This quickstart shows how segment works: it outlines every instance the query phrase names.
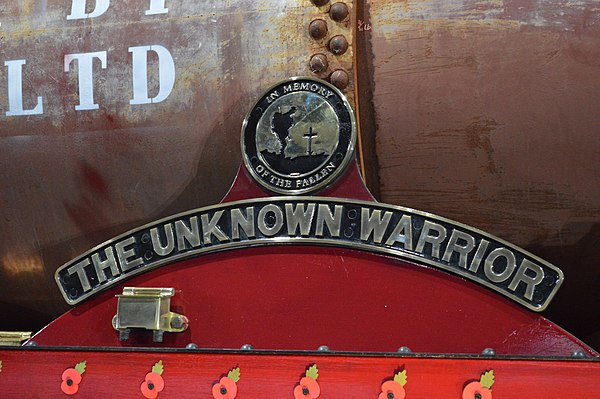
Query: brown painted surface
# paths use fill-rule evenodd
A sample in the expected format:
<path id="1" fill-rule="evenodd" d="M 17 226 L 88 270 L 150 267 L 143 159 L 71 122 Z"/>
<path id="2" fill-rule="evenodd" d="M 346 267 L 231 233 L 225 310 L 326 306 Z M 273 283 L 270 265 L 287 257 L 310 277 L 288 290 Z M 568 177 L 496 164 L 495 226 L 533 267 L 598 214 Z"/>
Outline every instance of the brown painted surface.
<path id="1" fill-rule="evenodd" d="M 565 270 L 565 283 L 546 315 L 595 347 L 600 347 L 600 271 L 597 253 L 600 235 L 600 9 L 594 1 L 561 2 L 557 1 L 454 1 L 445 2 L 417 1 L 369 1 L 362 18 L 373 26 L 371 31 L 359 32 L 369 44 L 374 58 L 357 61 L 372 64 L 370 80 L 377 131 L 374 135 L 382 201 L 425 210 L 473 225 L 532 251 Z"/>

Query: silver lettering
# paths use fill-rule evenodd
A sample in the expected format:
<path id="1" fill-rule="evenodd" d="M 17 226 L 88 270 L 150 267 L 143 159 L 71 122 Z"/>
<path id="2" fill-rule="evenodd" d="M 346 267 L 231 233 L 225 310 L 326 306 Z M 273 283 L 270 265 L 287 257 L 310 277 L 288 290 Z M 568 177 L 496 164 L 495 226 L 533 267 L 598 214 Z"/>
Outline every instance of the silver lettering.
<path id="1" fill-rule="evenodd" d="M 90 261 L 87 258 L 68 268 L 67 271 L 71 276 L 76 273 L 81 283 L 84 292 L 90 291 L 92 288 L 90 284 L 84 269 L 86 266 L 90 265 Z"/>
<path id="2" fill-rule="evenodd" d="M 174 239 L 173 228 L 171 224 L 165 224 L 163 228 L 164 230 L 167 242 L 165 246 L 162 245 L 159 233 L 157 228 L 151 228 L 150 233 L 154 252 L 161 256 L 166 256 L 170 254 L 174 249 Z"/>
<path id="3" fill-rule="evenodd" d="M 411 251 L 413 250 L 412 229 L 412 220 L 410 215 L 403 215 L 399 221 L 396 225 L 393 231 L 387 240 L 385 244 L 391 246 L 398 242 L 403 244 L 404 249 Z"/>
<path id="4" fill-rule="evenodd" d="M 96 0 L 95 3 L 94 10 L 90 13 L 86 13 L 87 0 L 73 0 L 72 3 L 71 14 L 67 15 L 66 19 L 69 20 L 83 19 L 94 18 L 99 16 L 105 13 L 108 9 L 110 5 L 110 0 Z"/>
<path id="5" fill-rule="evenodd" d="M 442 259 L 444 261 L 449 262 L 454 252 L 459 253 L 459 258 L 458 265 L 463 268 L 467 269 L 467 262 L 468 254 L 474 249 L 475 245 L 475 238 L 468 234 L 455 229 L 453 229 L 452 233 Z M 462 240 L 464 244 L 462 245 L 459 244 L 459 240 Z"/>
<path id="6" fill-rule="evenodd" d="M 254 218 L 254 207 L 246 207 L 246 216 L 244 216 L 239 208 L 236 208 L 231 211 L 232 239 L 240 239 L 240 226 L 248 238 L 252 238 L 255 237 Z"/>
<path id="7" fill-rule="evenodd" d="M 220 219 L 224 212 L 222 209 L 214 214 L 210 221 L 208 219 L 208 214 L 202 214 L 201 216 L 202 228 L 204 240 L 204 244 L 212 244 L 211 236 L 213 235 L 221 242 L 230 240 L 228 236 L 224 233 L 218 225 Z"/>
<path id="8" fill-rule="evenodd" d="M 283 225 L 283 213 L 281 209 L 277 206 L 273 204 L 268 204 L 262 208 L 259 212 L 258 217 L 258 228 L 264 235 L 268 237 L 276 235 L 280 230 Z M 267 223 L 266 217 L 269 213 L 273 214 L 273 223 Z"/>
<path id="9" fill-rule="evenodd" d="M 416 252 L 423 253 L 424 248 L 426 243 L 431 244 L 432 248 L 431 253 L 431 257 L 439 259 L 440 255 L 440 244 L 445 240 L 447 233 L 445 228 L 439 224 L 428 221 L 425 221 L 415 250 Z M 436 235 L 432 235 L 429 233 L 433 231 L 436 232 Z"/>
<path id="10" fill-rule="evenodd" d="M 311 203 L 305 209 L 305 204 L 297 203 L 294 209 L 293 204 L 285 204 L 286 216 L 288 235 L 292 236 L 296 236 L 296 232 L 299 228 L 301 236 L 309 236 L 310 230 L 315 211 L 315 204 Z"/>
<path id="11" fill-rule="evenodd" d="M 372 233 L 374 243 L 381 243 L 382 240 L 392 215 L 392 212 L 386 211 L 385 212 L 382 219 L 380 210 L 375 210 L 369 215 L 369 208 L 361 208 L 361 240 L 368 241 Z"/>
<path id="12" fill-rule="evenodd" d="M 145 11 L 145 15 L 149 15 L 164 14 L 168 13 L 168 8 L 165 7 L 165 4 L 166 0 L 150 0 L 150 7 L 149 9 Z"/>
<path id="13" fill-rule="evenodd" d="M 195 215 L 189 219 L 190 225 L 189 229 L 187 226 L 182 220 L 175 220 L 175 230 L 177 238 L 177 242 L 178 250 L 181 251 L 186 249 L 186 240 L 191 247 L 196 247 L 201 245 L 201 241 L 197 217 Z"/>
<path id="14" fill-rule="evenodd" d="M 506 281 L 512 274 L 516 266 L 516 261 L 515 256 L 509 249 L 502 247 L 494 250 L 489 254 L 484 263 L 484 270 L 485 274 L 489 280 L 495 283 L 500 283 Z M 505 265 L 503 266 L 494 262 L 499 258 L 505 258 Z M 493 269 L 498 269 L 498 267 L 504 267 L 504 271 L 498 272 Z"/>
<path id="15" fill-rule="evenodd" d="M 475 254 L 470 265 L 469 270 L 470 271 L 476 274 L 482 261 L 486 250 L 489 244 L 488 240 L 482 239 L 481 240 Z"/>
<path id="16" fill-rule="evenodd" d="M 316 230 L 315 235 L 318 236 L 323 237 L 325 223 L 332 237 L 339 237 L 340 235 L 342 214 L 343 208 L 341 205 L 334 205 L 334 213 L 332 214 L 330 209 L 327 204 L 319 204 L 317 209 L 317 213 Z"/>
<path id="17" fill-rule="evenodd" d="M 101 283 L 107 280 L 104 270 L 110 268 L 112 276 L 117 276 L 120 274 L 113 251 L 113 247 L 109 247 L 104 250 L 105 256 L 105 260 L 101 261 L 99 253 L 92 254 L 91 258 L 98 277 L 98 281 Z"/>
<path id="18" fill-rule="evenodd" d="M 143 260 L 139 257 L 132 259 L 136 254 L 133 248 L 126 249 L 126 247 L 132 245 L 136 242 L 134 237 L 130 237 L 116 244 L 115 243 L 115 247 L 122 272 L 123 270 L 124 272 L 142 264 L 143 264 Z"/>
<path id="19" fill-rule="evenodd" d="M 533 296 L 535 288 L 538 285 L 543 281 L 545 275 L 543 268 L 525 258 L 524 258 L 519 267 L 508 288 L 513 291 L 515 291 L 520 283 L 522 282 L 526 284 L 526 291 L 524 296 L 529 300 L 533 300 Z M 535 273 L 535 277 L 532 277 L 526 274 L 527 269 Z"/>

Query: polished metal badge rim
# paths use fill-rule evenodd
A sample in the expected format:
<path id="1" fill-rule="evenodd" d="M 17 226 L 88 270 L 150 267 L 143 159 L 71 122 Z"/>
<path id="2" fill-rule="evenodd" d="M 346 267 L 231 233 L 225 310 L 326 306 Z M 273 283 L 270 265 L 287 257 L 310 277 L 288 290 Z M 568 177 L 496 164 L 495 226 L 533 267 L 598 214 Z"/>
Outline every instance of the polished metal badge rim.
<path id="1" fill-rule="evenodd" d="M 356 139 L 356 124 L 352 108 L 343 94 L 332 85 L 322 80 L 305 77 L 294 77 L 273 86 L 262 95 L 247 115 L 242 126 L 242 153 L 244 165 L 255 180 L 262 186 L 275 193 L 295 195 L 318 191 L 332 184 L 342 173 L 353 157 Z"/>

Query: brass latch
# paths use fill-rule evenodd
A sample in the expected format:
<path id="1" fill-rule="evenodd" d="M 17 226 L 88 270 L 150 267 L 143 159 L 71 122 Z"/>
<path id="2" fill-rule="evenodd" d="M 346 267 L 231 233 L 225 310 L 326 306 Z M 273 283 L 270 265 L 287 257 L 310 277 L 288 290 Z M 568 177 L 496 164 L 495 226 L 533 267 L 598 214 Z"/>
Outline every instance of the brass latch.
<path id="1" fill-rule="evenodd" d="M 124 287 L 122 295 L 118 295 L 117 313 L 113 318 L 112 322 L 113 326 L 119 333 L 119 337 L 121 341 L 128 340 L 131 329 L 144 329 L 153 331 L 153 338 L 154 342 L 162 342 L 164 332 L 182 332 L 186 330 L 189 322 L 187 317 L 170 311 L 170 301 L 176 291 L 172 288 Z"/>
<path id="2" fill-rule="evenodd" d="M 31 332 L 16 332 L 0 331 L 0 346 L 19 346 L 25 341 L 31 338 Z"/>

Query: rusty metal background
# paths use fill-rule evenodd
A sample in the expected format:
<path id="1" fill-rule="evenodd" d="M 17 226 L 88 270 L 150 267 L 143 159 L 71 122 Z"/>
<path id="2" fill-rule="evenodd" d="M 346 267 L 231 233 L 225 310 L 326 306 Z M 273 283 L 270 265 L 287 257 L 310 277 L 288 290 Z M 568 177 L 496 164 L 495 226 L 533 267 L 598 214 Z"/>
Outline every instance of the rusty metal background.
<path id="1" fill-rule="evenodd" d="M 365 41 L 364 50 L 371 52 L 372 59 L 358 57 L 362 100 L 371 90 L 376 129 L 369 164 L 377 164 L 381 199 L 386 202 L 424 209 L 476 226 L 524 247 L 565 270 L 565 283 L 546 315 L 596 347 L 600 347 L 600 271 L 597 253 L 600 235 L 600 9 L 596 1 L 480 1 L 462 0 L 440 1 L 373 1 L 368 2 L 359 18 L 372 29 L 357 32 L 357 42 Z"/>

